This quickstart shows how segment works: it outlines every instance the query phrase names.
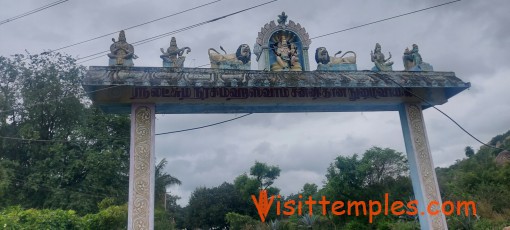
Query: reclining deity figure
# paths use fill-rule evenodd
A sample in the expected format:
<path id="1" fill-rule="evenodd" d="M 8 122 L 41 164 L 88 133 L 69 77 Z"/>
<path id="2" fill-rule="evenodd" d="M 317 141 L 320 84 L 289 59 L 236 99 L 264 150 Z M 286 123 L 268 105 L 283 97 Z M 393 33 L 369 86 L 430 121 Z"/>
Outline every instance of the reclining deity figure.
<path id="1" fill-rule="evenodd" d="M 372 69 L 372 71 L 392 71 L 392 67 L 393 63 L 392 61 L 389 61 L 392 56 L 390 52 L 387 60 L 384 55 L 381 51 L 381 45 L 378 43 L 376 43 L 374 51 L 371 51 L 371 60 L 375 65 Z"/>
<path id="2" fill-rule="evenodd" d="M 297 48 L 294 43 L 288 44 L 285 35 L 282 35 L 281 40 L 274 51 L 276 57 L 276 61 L 271 65 L 271 71 L 302 71 L 302 66 L 300 65 Z"/>
<path id="3" fill-rule="evenodd" d="M 163 59 L 163 67 L 183 67 L 185 59 L 185 58 L 184 54 L 185 50 L 187 55 L 191 50 L 189 47 L 179 48 L 178 49 L 176 41 L 175 37 L 171 38 L 170 46 L 166 51 L 162 48 L 160 49 L 163 54 L 159 56 Z"/>
<path id="4" fill-rule="evenodd" d="M 109 60 L 109 65 L 112 66 L 133 66 L 134 64 L 132 60 L 138 58 L 134 53 L 134 47 L 130 44 L 126 42 L 126 38 L 125 33 L 122 29 L 119 34 L 118 41 L 115 41 L 114 37 L 112 40 L 114 42 L 110 47 L 110 52 L 112 53 L 107 54 L 110 59 Z"/>
<path id="5" fill-rule="evenodd" d="M 352 51 L 346 51 L 343 55 L 338 57 L 336 55 L 342 54 L 342 51 L 339 51 L 332 56 L 330 56 L 328 50 L 324 47 L 318 47 L 315 52 L 315 59 L 317 63 L 317 70 L 324 71 L 353 71 L 357 70 L 356 59 L 356 53 Z"/>
<path id="6" fill-rule="evenodd" d="M 236 53 L 232 53 L 228 54 L 221 45 L 220 48 L 225 54 L 222 54 L 213 48 L 209 48 L 208 52 L 211 65 L 211 68 L 228 69 L 234 69 L 251 70 L 251 50 L 248 44 L 241 44 L 237 49 Z"/>
<path id="7" fill-rule="evenodd" d="M 422 57 L 419 53 L 418 45 L 414 44 L 412 46 L 412 51 L 407 48 L 406 49 L 403 56 L 403 61 L 404 67 L 406 71 L 433 71 L 433 67 L 429 64 L 425 62 L 422 61 Z"/>

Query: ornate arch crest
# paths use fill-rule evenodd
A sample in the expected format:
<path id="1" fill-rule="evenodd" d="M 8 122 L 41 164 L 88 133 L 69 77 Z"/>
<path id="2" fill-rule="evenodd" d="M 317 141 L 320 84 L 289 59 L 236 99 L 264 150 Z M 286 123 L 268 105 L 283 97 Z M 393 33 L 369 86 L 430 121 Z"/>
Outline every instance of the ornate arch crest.
<path id="1" fill-rule="evenodd" d="M 274 33 L 281 31 L 288 31 L 298 36 L 298 37 L 301 42 L 302 48 L 307 51 L 311 42 L 309 36 L 304 27 L 302 27 L 298 22 L 297 24 L 291 20 L 287 23 L 287 16 L 284 11 L 282 14 L 278 16 L 277 25 L 274 20 L 264 25 L 261 30 L 258 34 L 256 41 L 254 53 L 257 55 L 257 60 L 259 59 L 263 49 L 269 48 L 270 40 Z"/>

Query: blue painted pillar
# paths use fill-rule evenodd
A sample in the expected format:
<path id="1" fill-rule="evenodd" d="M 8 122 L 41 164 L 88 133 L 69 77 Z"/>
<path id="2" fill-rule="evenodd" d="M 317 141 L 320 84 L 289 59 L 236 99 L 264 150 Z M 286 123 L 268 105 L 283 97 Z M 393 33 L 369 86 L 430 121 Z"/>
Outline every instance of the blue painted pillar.
<path id="1" fill-rule="evenodd" d="M 442 202 L 439 190 L 437 179 L 435 172 L 425 127 L 422 110 L 420 104 L 404 104 L 400 106 L 399 112 L 410 170 L 410 174 L 412 182 L 415 198 L 418 202 L 418 212 L 421 228 L 423 230 L 430 230 L 428 229 L 440 230 L 447 229 L 445 216 L 441 212 L 441 206 Z M 438 215 L 430 215 L 429 212 L 435 212 L 439 211 Z M 430 202 L 437 202 L 429 207 Z"/>
<path id="2" fill-rule="evenodd" d="M 155 152 L 154 148 L 155 132 L 155 106 L 152 104 L 132 104 L 131 113 L 131 128 L 130 151 L 129 197 L 128 210 L 128 230 L 150 230 L 154 229 L 154 201 L 155 167 Z"/>

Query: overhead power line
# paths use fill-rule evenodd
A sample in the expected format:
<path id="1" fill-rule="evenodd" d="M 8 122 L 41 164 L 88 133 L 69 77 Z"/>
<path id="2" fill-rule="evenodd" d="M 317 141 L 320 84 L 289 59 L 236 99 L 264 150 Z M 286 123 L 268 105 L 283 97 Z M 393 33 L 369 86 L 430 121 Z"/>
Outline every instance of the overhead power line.
<path id="1" fill-rule="evenodd" d="M 160 135 L 164 135 L 169 134 L 183 132 L 195 130 L 201 129 L 209 127 L 214 126 L 232 121 L 248 116 L 253 114 L 254 113 L 249 113 L 244 115 L 230 119 L 219 122 L 193 128 L 179 130 L 160 133 L 155 134 L 156 136 Z"/>
<path id="2" fill-rule="evenodd" d="M 176 30 L 161 34 L 151 37 L 137 41 L 132 43 L 133 46 L 135 46 L 147 43 L 172 35 L 191 29 L 207 24 L 220 20 L 224 19 L 231 16 L 247 11 L 278 1 L 279 0 L 273 0 L 264 3 L 247 8 L 219 17 L 209 20 L 205 21 L 189 26 L 181 28 Z M 76 60 L 80 60 L 84 59 L 89 58 L 89 59 L 79 62 L 78 61 L 79 64 L 102 57 L 102 55 L 107 53 L 109 52 L 108 50 L 96 53 L 82 57 L 76 59 Z"/>
<path id="3" fill-rule="evenodd" d="M 407 92 L 408 92 L 419 99 L 439 112 L 446 117 L 468 135 L 481 144 L 488 147 L 500 150 L 505 150 L 505 149 L 494 146 L 488 144 L 483 142 L 468 131 L 461 125 L 455 120 L 450 116 L 441 110 L 427 100 L 406 88 L 396 81 L 390 78 L 380 74 L 378 72 L 372 71 L 370 71 L 376 74 L 379 78 L 389 80 L 391 81 L 400 87 Z"/>
<path id="4" fill-rule="evenodd" d="M 437 5 L 413 11 L 398 15 L 378 20 L 363 24 L 348 28 L 332 32 L 310 38 L 310 40 L 311 40 L 328 36 L 352 30 L 371 25 L 397 18 L 409 15 L 428 10 L 447 5 L 457 2 L 462 1 L 460 0 L 454 0 L 456 1 L 452 1 Z M 295 42 L 298 43 L 303 42 L 301 41 L 299 42 Z M 275 48 L 271 48 L 269 49 L 273 49 Z"/>
<path id="5" fill-rule="evenodd" d="M 145 25 L 164 19 L 168 18 L 191 11 L 210 5 L 219 2 L 223 0 L 216 0 L 211 2 L 204 4 L 191 8 L 175 13 L 162 17 L 155 19 L 139 24 L 122 29 L 123 30 L 125 31 L 131 29 Z M 55 49 L 45 52 L 53 52 L 57 51 L 71 47 L 85 43 L 115 34 L 121 31 L 122 30 L 118 30 L 107 34 L 102 35 L 82 41 L 72 44 L 68 45 Z"/>
<path id="6" fill-rule="evenodd" d="M 184 132 L 201 129 L 210 127 L 233 121 L 253 114 L 254 113 L 249 113 L 241 116 L 218 122 L 207 125 L 192 128 L 184 129 L 173 131 L 158 133 L 154 135 L 156 136 L 165 135 L 170 134 Z M 0 139 L 6 139 L 19 141 L 38 142 L 76 142 L 72 140 L 50 140 L 30 139 L 14 137 L 0 136 Z M 118 138 L 117 139 L 113 138 L 115 139 L 98 139 L 101 140 L 122 140 Z M 128 138 L 130 137 L 126 137 L 124 138 Z"/>
<path id="7" fill-rule="evenodd" d="M 210 20 L 199 23 L 173 31 L 148 38 L 133 43 L 134 46 L 143 44 L 174 34 L 200 26 L 246 11 L 255 8 L 277 1 L 278 0 L 274 0 L 268 2 L 229 14 Z M 461 1 L 462 0 L 456 0 L 445 3 L 402 14 L 378 20 L 360 25 L 337 31 L 325 34 L 310 38 L 310 40 L 328 36 L 339 33 L 378 23 L 385 21 L 428 10 Z M 445 116 L 455 124 L 463 131 L 482 145 L 501 150 L 505 150 L 504 149 L 484 143 L 469 132 L 450 116 L 423 98 L 415 94 L 401 85 L 397 82 L 390 78 L 387 78 L 402 88 L 438 111 Z M 252 114 L 252 112 L 238 117 L 208 125 L 187 129 L 186 129 L 155 134 L 156 135 L 162 135 L 182 132 L 200 129 L 217 125 L 239 119 Z M 12 137 L 0 137 L 0 138 L 16 140 L 33 141 L 58 141 L 58 140 L 43 140 L 27 139 Z M 108 52 L 107 50 L 102 52 L 76 59 L 78 60 L 83 59 Z M 54 51 L 62 49 L 89 41 L 88 40 L 68 46 L 53 50 Z M 101 36 L 93 39 L 101 38 L 119 32 L 117 31 L 112 33 Z M 137 25 L 128 29 L 154 22 L 152 21 Z M 81 62 L 81 63 L 95 59 L 100 57 L 95 57 Z M 200 7 L 217 2 L 215 1 L 198 7 Z M 188 11 L 195 8 L 192 8 L 185 11 Z M 157 21 L 164 18 L 156 19 Z M 202 66 L 209 65 L 207 64 Z M 176 14 L 182 13 L 180 12 Z M 66 140 L 59 140 L 64 141 Z"/>
<path id="8" fill-rule="evenodd" d="M 310 39 L 310 40 L 335 34 L 347 31 L 374 24 L 393 19 L 409 15 L 423 11 L 429 10 L 435 8 L 461 1 L 462 0 L 454 0 L 456 1 L 452 1 L 437 5 L 410 12 L 394 16 L 364 24 L 345 29 L 321 35 L 311 38 Z"/>
<path id="9" fill-rule="evenodd" d="M 409 15 L 428 10 L 458 2 L 462 0 L 457 0 L 448 2 L 417 10 L 394 16 L 374 21 L 360 25 L 341 30 L 328 33 L 310 38 L 310 40 L 328 36 L 347 31 L 352 30 L 386 21 Z M 155 36 L 148 38 L 133 43 L 131 44 L 135 46 L 143 44 L 168 36 L 194 28 L 214 21 L 219 20 L 232 15 L 254 8 L 273 2 L 278 0 L 267 2 L 257 6 L 252 7 L 221 17 L 207 21 L 202 22 L 176 30 Z M 86 59 L 86 60 L 77 63 L 79 64 L 93 60 L 102 57 L 102 55 L 110 51 L 104 51 L 93 54 L 85 56 L 86 57 L 77 58 L 77 60 Z M 206 66 L 208 64 L 200 66 L 198 67 Z"/>
<path id="10" fill-rule="evenodd" d="M 405 16 L 424 11 L 432 9 L 446 5 L 461 1 L 462 0 L 454 0 L 456 1 L 452 1 L 445 3 L 429 7 L 417 10 L 402 14 L 382 19 L 371 22 L 356 26 L 341 30 L 325 34 L 310 38 L 310 40 L 311 40 L 332 35 L 343 32 L 347 31 L 352 30 L 370 25 L 378 23 L 397 18 Z M 203 65 L 197 66 L 196 68 L 204 67 L 211 64 L 205 64 Z M 98 57 L 90 59 L 91 60 L 99 58 L 100 57 Z M 87 61 L 79 62 L 82 63 L 90 60 L 85 60 Z M 271 48 L 269 49 L 273 49 L 275 48 Z"/>
<path id="11" fill-rule="evenodd" d="M 47 9 L 65 2 L 70 1 L 68 0 L 61 0 L 54 2 L 38 8 L 10 18 L 0 21 L 0 25 L 7 24 L 5 23 L 11 22 L 18 19 L 25 17 L 43 10 Z"/>

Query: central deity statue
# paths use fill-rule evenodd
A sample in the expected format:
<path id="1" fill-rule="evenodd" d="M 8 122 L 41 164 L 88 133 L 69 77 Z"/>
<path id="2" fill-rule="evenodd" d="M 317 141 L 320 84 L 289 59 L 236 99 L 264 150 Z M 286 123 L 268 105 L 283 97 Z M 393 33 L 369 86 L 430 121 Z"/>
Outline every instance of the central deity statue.
<path id="1" fill-rule="evenodd" d="M 288 42 L 285 34 L 282 34 L 280 40 L 276 41 L 277 45 L 273 47 L 276 60 L 275 62 L 271 64 L 271 71 L 302 71 L 302 67 L 299 61 L 299 57 L 296 44 Z"/>
<path id="2" fill-rule="evenodd" d="M 288 19 L 288 15 L 283 12 L 278 16 L 278 19 L 265 24 L 259 32 L 254 45 L 254 51 L 259 70 L 274 71 L 309 71 L 310 67 L 308 51 L 309 51 L 311 40 L 305 28 L 300 25 L 300 24 Z"/>

